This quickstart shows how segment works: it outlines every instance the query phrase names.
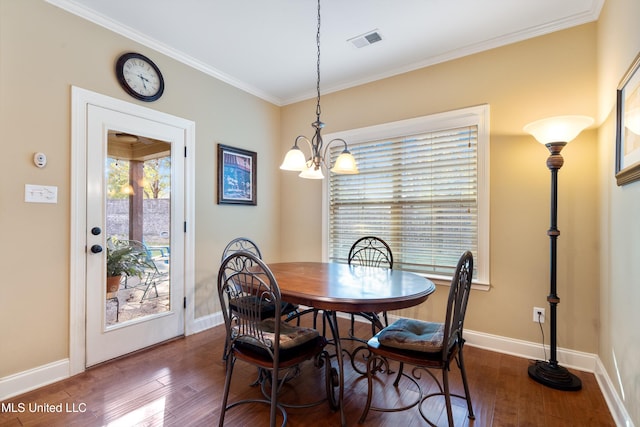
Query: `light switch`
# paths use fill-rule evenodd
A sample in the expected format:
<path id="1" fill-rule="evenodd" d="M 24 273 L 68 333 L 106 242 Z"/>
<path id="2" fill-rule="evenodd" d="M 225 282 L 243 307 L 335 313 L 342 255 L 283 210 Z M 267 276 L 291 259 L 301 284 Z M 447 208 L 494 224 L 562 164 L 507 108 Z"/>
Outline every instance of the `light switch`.
<path id="1" fill-rule="evenodd" d="M 34 203 L 57 203 L 57 186 L 53 186 L 35 185 L 25 184 L 25 202 Z"/>

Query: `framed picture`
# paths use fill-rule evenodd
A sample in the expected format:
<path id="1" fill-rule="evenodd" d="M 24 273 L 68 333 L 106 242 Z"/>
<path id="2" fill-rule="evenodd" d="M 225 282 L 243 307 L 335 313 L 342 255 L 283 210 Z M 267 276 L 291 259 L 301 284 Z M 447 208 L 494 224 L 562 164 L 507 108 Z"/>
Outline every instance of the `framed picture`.
<path id="1" fill-rule="evenodd" d="M 256 152 L 240 149 L 218 143 L 218 204 L 228 204 L 257 205 L 257 156 Z"/>
<path id="2" fill-rule="evenodd" d="M 638 55 L 622 79 L 617 89 L 616 128 L 616 169 L 615 167 L 617 185 L 621 186 L 640 179 L 640 74 L 638 70 L 640 66 L 640 53 Z"/>

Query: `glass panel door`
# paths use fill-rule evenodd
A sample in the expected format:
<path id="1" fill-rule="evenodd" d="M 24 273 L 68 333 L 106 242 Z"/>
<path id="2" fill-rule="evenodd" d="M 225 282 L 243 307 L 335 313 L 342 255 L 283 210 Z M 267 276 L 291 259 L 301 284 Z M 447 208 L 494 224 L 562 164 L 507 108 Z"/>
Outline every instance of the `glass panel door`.
<path id="1" fill-rule="evenodd" d="M 186 133 L 184 127 L 173 125 L 171 116 L 161 115 L 160 120 L 88 103 L 86 111 L 86 166 L 82 170 L 86 178 L 85 220 L 82 227 L 86 237 L 84 314 L 85 318 L 85 367 L 90 366 L 184 334 L 184 297 L 185 153 Z M 107 282 L 115 281 L 114 288 L 107 290 Z"/>
<path id="2" fill-rule="evenodd" d="M 112 130 L 108 134 L 107 160 L 105 165 L 106 203 L 107 271 L 109 276 L 111 270 L 120 279 L 113 279 L 113 287 L 107 290 L 105 321 L 107 327 L 170 311 L 171 291 L 170 269 L 171 263 L 171 143 Z"/>

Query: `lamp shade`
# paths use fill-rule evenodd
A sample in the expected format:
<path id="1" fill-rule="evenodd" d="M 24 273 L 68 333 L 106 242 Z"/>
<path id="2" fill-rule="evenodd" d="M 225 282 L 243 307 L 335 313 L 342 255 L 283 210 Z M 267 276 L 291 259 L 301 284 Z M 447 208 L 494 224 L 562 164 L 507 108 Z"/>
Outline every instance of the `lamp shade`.
<path id="1" fill-rule="evenodd" d="M 354 156 L 348 151 L 344 150 L 339 156 L 336 160 L 334 166 L 331 170 L 332 172 L 340 174 L 357 174 L 359 173 Z"/>
<path id="2" fill-rule="evenodd" d="M 279 169 L 285 170 L 294 171 L 304 171 L 306 168 L 306 160 L 303 152 L 296 145 L 287 152 L 283 161 Z"/>
<path id="3" fill-rule="evenodd" d="M 322 168 L 318 167 L 316 168 L 314 164 L 312 163 L 310 167 L 303 170 L 299 175 L 299 177 L 309 179 L 323 179 L 324 177 L 323 173 L 322 172 Z"/>
<path id="4" fill-rule="evenodd" d="M 534 136 L 540 143 L 545 144 L 556 142 L 570 142 L 583 130 L 589 126 L 594 122 L 593 118 L 586 116 L 572 115 L 566 116 L 559 116 L 542 119 L 528 124 L 522 129 Z"/>

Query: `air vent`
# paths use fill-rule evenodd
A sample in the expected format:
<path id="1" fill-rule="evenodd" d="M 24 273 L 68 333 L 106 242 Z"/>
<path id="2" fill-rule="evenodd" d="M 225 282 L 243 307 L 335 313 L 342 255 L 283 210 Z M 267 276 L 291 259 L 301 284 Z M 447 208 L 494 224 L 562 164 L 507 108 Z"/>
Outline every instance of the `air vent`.
<path id="1" fill-rule="evenodd" d="M 376 29 L 361 35 L 346 40 L 350 42 L 357 48 L 361 48 L 372 44 L 378 42 L 382 40 L 382 38 L 378 30 Z"/>

